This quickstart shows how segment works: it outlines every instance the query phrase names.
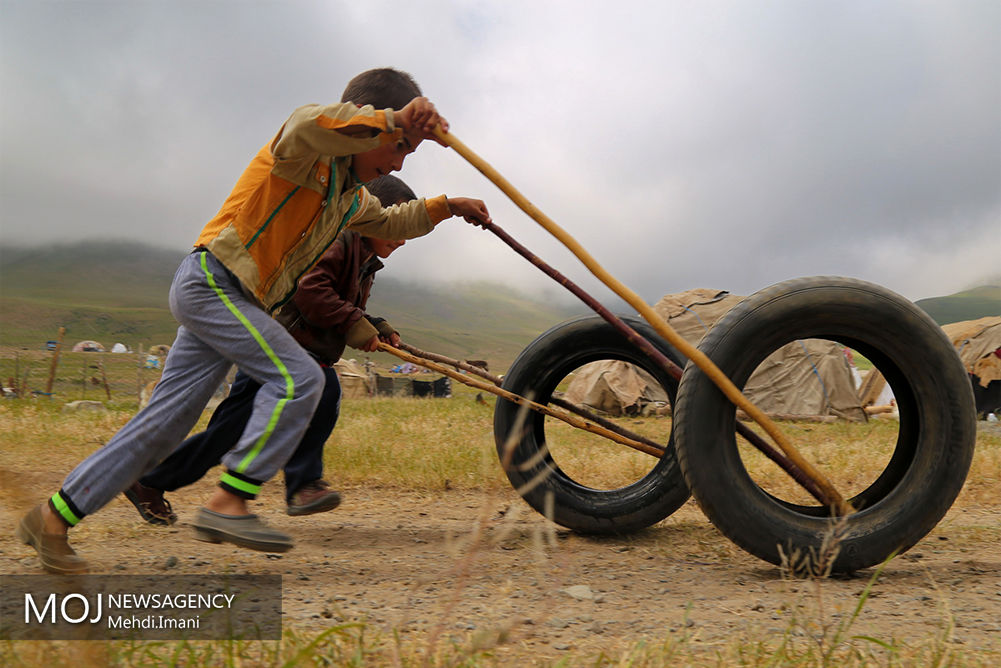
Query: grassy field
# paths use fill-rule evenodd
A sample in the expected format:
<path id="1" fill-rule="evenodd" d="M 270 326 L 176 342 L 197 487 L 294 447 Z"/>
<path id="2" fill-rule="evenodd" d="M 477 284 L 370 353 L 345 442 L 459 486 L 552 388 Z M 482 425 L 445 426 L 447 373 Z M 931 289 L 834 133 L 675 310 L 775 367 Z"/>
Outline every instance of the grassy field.
<path id="1" fill-rule="evenodd" d="M 475 401 L 475 391 L 459 386 L 451 399 L 376 398 L 344 401 L 341 421 L 326 451 L 326 464 L 345 485 L 360 485 L 415 493 L 452 488 L 499 491 L 509 486 L 497 462 L 492 435 L 490 406 Z M 281 642 L 218 641 L 214 642 L 0 643 L 0 664 L 7 666 L 160 666 L 278 666 L 321 665 L 484 666 L 504 665 L 489 646 L 441 644 L 429 655 L 425 646 L 359 623 L 338 623 L 318 632 L 287 625 Z M 863 639 L 852 635 L 851 622 L 863 612 L 878 572 L 858 593 L 855 611 L 824 630 L 816 642 L 802 642 L 803 634 L 816 638 L 818 632 L 807 618 L 792 623 L 780 633 L 771 637 L 735 636 L 724 650 L 708 655 L 682 633 L 666 632 L 660 642 L 643 641 L 626 650 L 597 655 L 568 653 L 561 661 L 536 664 L 560 666 L 670 666 L 681 665 L 804 666 L 992 666 L 998 655 L 980 653 L 976 647 L 958 647 L 949 643 L 947 626 L 921 642 L 909 644 L 878 637 Z M 79 381 L 73 368 L 89 369 L 80 353 L 66 361 L 67 374 L 57 383 L 57 397 L 0 401 L 0 430 L 4 435 L 3 468 L 16 468 L 57 444 L 61 457 L 77 461 L 105 441 L 133 414 L 131 367 L 112 371 L 113 397 L 106 412 L 66 413 L 61 400 L 75 398 L 77 382 L 86 387 L 85 397 L 93 398 L 104 389 Z M 834 476 L 834 484 L 850 489 L 871 479 L 891 449 L 897 426 L 890 420 L 875 420 L 867 424 L 783 423 L 783 427 L 804 454 Z M 552 432 L 554 455 L 560 464 L 594 485 L 615 485 L 641 474 L 650 464 L 650 458 L 615 446 L 577 430 L 555 428 Z M 1001 481 L 1001 437 L 981 435 L 969 480 L 956 505 L 976 508 L 995 504 Z M 750 455 L 747 460 L 755 478 L 773 493 L 795 499 L 799 491 L 769 465 Z M 628 419 L 629 428 L 660 439 L 670 430 L 670 416 Z"/>

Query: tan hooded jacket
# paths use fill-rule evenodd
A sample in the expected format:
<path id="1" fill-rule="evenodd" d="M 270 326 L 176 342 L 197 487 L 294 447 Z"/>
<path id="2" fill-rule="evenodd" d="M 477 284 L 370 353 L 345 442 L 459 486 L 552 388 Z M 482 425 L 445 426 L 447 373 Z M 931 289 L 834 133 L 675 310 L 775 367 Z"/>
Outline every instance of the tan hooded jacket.
<path id="1" fill-rule="evenodd" d="M 402 129 L 394 127 L 392 110 L 375 110 L 370 106 L 358 107 L 350 102 L 325 106 L 309 104 L 294 111 L 272 142 L 262 148 L 247 167 L 217 215 L 204 228 L 194 246 L 206 248 L 240 280 L 246 293 L 270 313 L 293 296 L 298 280 L 315 265 L 342 229 L 349 226 L 363 235 L 392 240 L 409 239 L 429 233 L 437 223 L 450 216 L 445 196 L 417 200 L 385 209 L 357 180 L 351 169 L 351 156 L 402 139 Z"/>

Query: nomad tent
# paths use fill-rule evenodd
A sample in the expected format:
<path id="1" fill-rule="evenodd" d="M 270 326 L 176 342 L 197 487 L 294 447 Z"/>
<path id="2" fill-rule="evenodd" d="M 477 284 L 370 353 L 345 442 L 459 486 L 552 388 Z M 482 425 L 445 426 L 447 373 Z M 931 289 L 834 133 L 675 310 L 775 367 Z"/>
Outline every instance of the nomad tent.
<path id="1" fill-rule="evenodd" d="M 1001 316 L 992 316 L 973 320 L 943 325 L 943 329 L 954 345 L 971 378 L 978 415 L 1001 410 Z"/>
<path id="2" fill-rule="evenodd" d="M 105 352 L 105 347 L 101 344 L 94 341 L 87 340 L 85 341 L 81 341 L 74 345 L 72 349 L 73 352 Z"/>
<path id="3" fill-rule="evenodd" d="M 667 394 L 654 378 L 637 366 L 618 360 L 602 360 L 585 365 L 575 372 L 564 396 L 567 401 L 614 415 L 641 415 L 666 404 L 668 400 Z"/>
<path id="4" fill-rule="evenodd" d="M 363 364 L 359 363 L 353 359 L 340 359 L 333 365 L 341 384 L 342 398 L 367 398 L 374 394 L 372 381 Z"/>
<path id="5" fill-rule="evenodd" d="M 750 401 L 767 413 L 783 417 L 835 416 L 853 420 L 865 419 L 848 359 L 843 346 L 834 341 L 810 339 L 789 343 L 764 360 L 750 377 L 743 391 Z M 664 296 L 653 308 L 684 338 L 695 345 L 721 317 L 744 298 L 721 290 L 695 289 L 686 292 Z"/>
<path id="6" fill-rule="evenodd" d="M 943 325 L 942 329 L 955 347 L 970 377 L 977 413 L 982 417 L 989 413 L 1001 410 L 1001 316 L 992 316 L 970 321 L 965 321 Z M 860 391 L 864 406 L 874 402 L 873 397 L 886 382 L 875 368 L 866 378 Z"/>

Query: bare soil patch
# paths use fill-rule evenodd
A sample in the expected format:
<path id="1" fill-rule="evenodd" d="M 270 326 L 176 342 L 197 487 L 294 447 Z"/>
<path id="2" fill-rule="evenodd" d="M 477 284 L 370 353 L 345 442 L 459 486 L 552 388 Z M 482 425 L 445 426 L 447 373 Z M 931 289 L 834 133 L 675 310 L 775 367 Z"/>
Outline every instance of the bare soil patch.
<path id="1" fill-rule="evenodd" d="M 805 642 L 818 642 L 853 614 L 875 571 L 820 581 L 794 579 L 737 548 L 711 526 L 691 502 L 669 519 L 644 532 L 622 538 L 591 538 L 564 531 L 529 509 L 511 490 L 487 493 L 459 489 L 417 494 L 398 489 L 354 487 L 343 490 L 345 502 L 334 512 L 300 518 L 286 517 L 279 484 L 269 484 L 256 506 L 265 520 L 295 535 L 296 548 L 285 555 L 270 555 L 196 541 L 188 523 L 216 480 L 214 475 L 169 497 L 181 519 L 173 528 L 149 526 L 122 497 L 74 530 L 71 542 L 102 573 L 278 573 L 283 575 L 285 626 L 319 631 L 341 621 L 364 621 L 375 633 L 397 631 L 405 641 L 431 648 L 438 643 L 493 645 L 499 661 L 549 660 L 565 655 L 617 654 L 643 641 L 657 643 L 684 635 L 691 647 L 720 648 L 729 642 L 788 634 Z M 888 642 L 922 643 L 937 638 L 969 649 L 1001 650 L 1001 509 L 955 507 L 926 539 L 885 567 L 849 632 Z M 33 467 L 8 461 L 0 478 L 0 573 L 40 573 L 34 553 L 11 536 L 22 512 L 60 484 L 62 472 L 54 461 Z"/>

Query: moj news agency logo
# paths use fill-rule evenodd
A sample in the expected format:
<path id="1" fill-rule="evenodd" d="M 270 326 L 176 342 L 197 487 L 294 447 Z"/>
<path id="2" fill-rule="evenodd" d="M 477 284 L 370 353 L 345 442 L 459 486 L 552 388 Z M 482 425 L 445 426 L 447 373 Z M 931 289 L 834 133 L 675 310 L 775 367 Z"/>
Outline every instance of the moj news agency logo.
<path id="1" fill-rule="evenodd" d="M 220 575 L 118 576 L 102 575 L 68 576 L 0 575 L 0 640 L 138 639 L 142 640 L 215 639 L 236 638 L 270 640 L 281 639 L 281 575 Z"/>

